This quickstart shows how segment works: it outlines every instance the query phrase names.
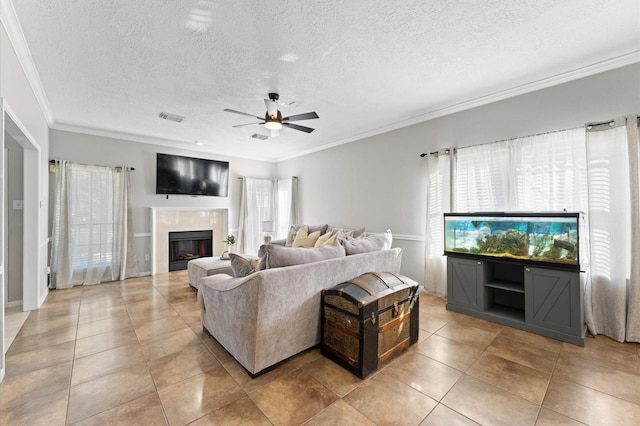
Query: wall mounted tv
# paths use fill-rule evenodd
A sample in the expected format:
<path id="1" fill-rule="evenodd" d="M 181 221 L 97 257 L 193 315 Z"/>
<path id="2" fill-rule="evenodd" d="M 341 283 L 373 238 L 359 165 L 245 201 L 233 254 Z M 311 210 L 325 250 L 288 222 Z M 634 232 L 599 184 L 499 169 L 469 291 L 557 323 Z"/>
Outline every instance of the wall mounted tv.
<path id="1" fill-rule="evenodd" d="M 228 194 L 229 162 L 157 153 L 156 194 L 170 194 L 216 196 L 226 197 Z"/>

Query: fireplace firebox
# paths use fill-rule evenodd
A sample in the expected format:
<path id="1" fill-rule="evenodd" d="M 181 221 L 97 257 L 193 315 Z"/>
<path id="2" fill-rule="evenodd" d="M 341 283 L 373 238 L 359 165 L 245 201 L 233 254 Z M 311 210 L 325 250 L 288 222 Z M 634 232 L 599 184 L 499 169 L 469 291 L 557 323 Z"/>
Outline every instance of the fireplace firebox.
<path id="1" fill-rule="evenodd" d="M 169 271 L 185 270 L 189 261 L 196 258 L 212 256 L 212 230 L 205 230 L 202 231 L 169 232 Z"/>

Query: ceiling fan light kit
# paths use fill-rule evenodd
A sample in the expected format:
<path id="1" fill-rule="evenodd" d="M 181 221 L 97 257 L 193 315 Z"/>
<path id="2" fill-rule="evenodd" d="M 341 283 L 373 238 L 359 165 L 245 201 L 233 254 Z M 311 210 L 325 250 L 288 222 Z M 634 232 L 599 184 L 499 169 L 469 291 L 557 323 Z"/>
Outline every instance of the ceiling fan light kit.
<path id="1" fill-rule="evenodd" d="M 279 130 L 282 128 L 282 124 L 280 122 L 276 121 L 266 121 L 264 124 L 267 129 L 272 130 Z"/>
<path id="2" fill-rule="evenodd" d="M 292 121 L 299 121 L 319 118 L 316 112 L 311 112 L 284 117 L 278 110 L 278 104 L 279 94 L 273 92 L 268 94 L 269 99 L 265 99 L 266 112 L 264 118 L 251 114 L 231 109 L 224 109 L 224 111 L 247 116 L 254 117 L 262 122 L 236 125 L 231 127 L 241 127 L 251 125 L 264 125 L 271 133 L 271 137 L 279 136 L 279 131 L 284 126 L 289 128 L 307 133 L 312 133 L 314 129 L 308 127 L 290 123 Z"/>

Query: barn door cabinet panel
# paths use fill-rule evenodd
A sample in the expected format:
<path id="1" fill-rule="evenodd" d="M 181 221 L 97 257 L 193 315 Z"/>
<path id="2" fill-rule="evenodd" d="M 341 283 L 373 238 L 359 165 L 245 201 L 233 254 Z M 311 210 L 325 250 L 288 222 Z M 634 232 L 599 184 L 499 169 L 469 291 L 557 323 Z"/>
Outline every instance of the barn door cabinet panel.
<path id="1" fill-rule="evenodd" d="M 541 268 L 525 267 L 526 315 L 526 321 L 531 324 L 552 329 L 572 335 L 579 335 L 582 330 L 583 317 L 579 274 L 571 272 L 552 270 Z"/>
<path id="2" fill-rule="evenodd" d="M 482 309 L 484 302 L 484 293 L 480 284 L 484 279 L 483 277 L 484 273 L 483 262 L 478 260 L 457 258 L 451 258 L 447 265 L 447 272 L 448 280 L 447 285 L 448 303 L 462 308 L 475 309 Z"/>

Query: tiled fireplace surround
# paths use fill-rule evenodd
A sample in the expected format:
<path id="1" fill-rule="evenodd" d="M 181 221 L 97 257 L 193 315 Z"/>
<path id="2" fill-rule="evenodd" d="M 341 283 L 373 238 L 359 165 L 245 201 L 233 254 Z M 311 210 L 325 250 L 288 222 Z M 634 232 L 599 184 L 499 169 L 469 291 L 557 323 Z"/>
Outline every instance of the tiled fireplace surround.
<path id="1" fill-rule="evenodd" d="M 169 255 L 168 251 L 169 243 L 168 238 L 170 232 L 212 230 L 212 256 L 219 256 L 226 248 L 224 243 L 228 209 L 178 208 L 165 208 L 151 207 L 151 220 L 152 274 L 168 272 Z"/>

